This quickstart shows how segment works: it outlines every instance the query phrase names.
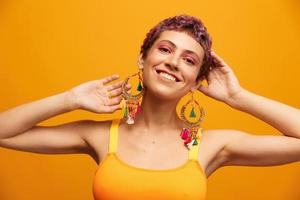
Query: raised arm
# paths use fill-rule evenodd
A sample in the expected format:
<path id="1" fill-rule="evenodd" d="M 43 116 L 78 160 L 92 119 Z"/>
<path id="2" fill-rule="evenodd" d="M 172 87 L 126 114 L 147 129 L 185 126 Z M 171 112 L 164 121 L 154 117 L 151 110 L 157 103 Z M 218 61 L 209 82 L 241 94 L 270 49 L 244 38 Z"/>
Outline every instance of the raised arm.
<path id="1" fill-rule="evenodd" d="M 0 139 L 11 138 L 20 134 L 28 130 L 37 124 L 43 121 L 60 114 L 72 111 L 79 108 L 78 107 L 73 100 L 74 100 L 71 92 L 68 91 L 48 97 L 32 102 L 21 105 L 14 108 L 9 109 L 1 113 L 0 114 Z"/>
<path id="2" fill-rule="evenodd" d="M 300 161 L 300 110 L 287 105 L 250 92 L 246 90 L 244 90 L 226 103 L 234 108 L 252 115 L 274 127 L 284 135 L 255 135 L 246 133 L 242 131 L 224 131 L 229 139 L 224 149 L 229 157 L 225 165 L 251 165 L 260 166 L 277 165 Z"/>
<path id="3" fill-rule="evenodd" d="M 208 87 L 200 86 L 199 90 L 208 96 L 225 103 L 233 108 L 251 115 L 267 123 L 275 128 L 283 134 L 279 136 L 275 135 L 265 135 L 261 136 L 247 133 L 243 131 L 235 130 L 219 130 L 213 131 L 219 135 L 224 145 L 223 149 L 220 153 L 219 159 L 222 160 L 222 165 L 224 166 L 228 165 L 265 166 L 277 165 L 300 161 L 300 110 L 282 103 L 253 93 L 241 87 L 231 68 L 218 56 L 213 51 L 212 53 L 216 66 L 210 72 L 208 76 Z"/>
<path id="4" fill-rule="evenodd" d="M 82 109 L 97 113 L 111 113 L 119 109 L 119 104 L 121 100 L 121 86 L 122 82 L 115 83 L 110 85 L 105 85 L 119 78 L 115 75 L 98 80 L 95 80 L 84 83 L 65 92 L 39 100 L 15 107 L 0 113 L 0 147 L 8 148 L 23 151 L 51 154 L 74 153 L 88 153 L 92 155 L 93 151 L 89 146 L 85 138 L 89 126 L 94 123 L 92 120 L 84 120 L 72 122 L 54 126 L 38 126 L 37 124 L 45 120 L 57 115 L 78 109 Z"/>

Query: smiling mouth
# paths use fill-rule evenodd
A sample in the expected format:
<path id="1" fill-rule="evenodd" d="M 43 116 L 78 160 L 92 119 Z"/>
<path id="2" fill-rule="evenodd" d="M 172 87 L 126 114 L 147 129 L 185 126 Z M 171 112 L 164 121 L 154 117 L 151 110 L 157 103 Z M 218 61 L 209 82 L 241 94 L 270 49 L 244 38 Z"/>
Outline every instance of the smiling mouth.
<path id="1" fill-rule="evenodd" d="M 179 82 L 180 80 L 176 77 L 162 70 L 155 70 L 158 75 L 159 76 L 166 80 L 168 80 L 174 82 Z"/>

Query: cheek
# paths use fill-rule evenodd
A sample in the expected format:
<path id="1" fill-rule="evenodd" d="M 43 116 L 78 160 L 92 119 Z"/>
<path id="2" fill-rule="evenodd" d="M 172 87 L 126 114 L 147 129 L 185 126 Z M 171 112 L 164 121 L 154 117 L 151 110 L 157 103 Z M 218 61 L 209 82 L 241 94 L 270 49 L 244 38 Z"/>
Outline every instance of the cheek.
<path id="1" fill-rule="evenodd" d="M 183 73 L 186 80 L 187 81 L 192 82 L 196 81 L 197 75 L 198 77 L 199 70 L 200 69 L 195 67 L 193 68 L 187 68 L 183 70 L 182 71 L 182 75 Z"/>
<path id="2" fill-rule="evenodd" d="M 147 64 L 149 65 L 153 65 L 151 66 L 161 63 L 163 61 L 163 57 L 159 55 L 153 54 L 149 55 L 149 56 L 147 60 Z"/>
<path id="3" fill-rule="evenodd" d="M 160 64 L 160 63 L 164 62 L 165 58 L 166 60 L 166 55 L 164 55 L 158 52 L 154 49 L 155 50 L 150 50 L 148 53 L 147 58 L 145 60 L 145 64 L 153 66 L 154 65 Z"/>

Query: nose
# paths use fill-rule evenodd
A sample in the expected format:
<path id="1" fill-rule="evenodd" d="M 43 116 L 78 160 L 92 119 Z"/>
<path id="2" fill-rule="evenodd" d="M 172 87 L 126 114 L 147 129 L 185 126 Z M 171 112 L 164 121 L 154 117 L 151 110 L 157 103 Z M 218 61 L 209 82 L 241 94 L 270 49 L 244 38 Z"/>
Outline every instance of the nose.
<path id="1" fill-rule="evenodd" d="M 172 70 L 178 71 L 178 59 L 179 59 L 178 57 L 174 55 L 170 55 L 167 59 L 165 63 L 165 67 L 166 66 Z"/>

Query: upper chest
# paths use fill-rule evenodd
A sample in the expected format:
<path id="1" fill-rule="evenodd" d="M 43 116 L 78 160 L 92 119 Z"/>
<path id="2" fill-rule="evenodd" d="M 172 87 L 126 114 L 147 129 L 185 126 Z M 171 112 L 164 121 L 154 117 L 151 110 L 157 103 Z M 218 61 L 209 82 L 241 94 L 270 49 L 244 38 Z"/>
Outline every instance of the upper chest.
<path id="1" fill-rule="evenodd" d="M 176 132 L 172 131 L 161 134 L 157 133 L 153 134 L 153 133 L 146 134 L 132 129 L 131 130 L 120 126 L 118 132 L 117 149 L 116 154 L 123 162 L 135 167 L 146 169 L 173 169 L 183 165 L 188 161 L 188 151 L 184 145 L 183 141 L 180 137 L 180 132 Z M 200 138 L 198 156 L 198 162 L 207 175 L 213 172 L 216 168 L 216 158 L 218 153 L 224 145 L 214 137 L 211 136 L 208 131 L 203 130 Z M 100 133 L 95 130 L 96 133 L 90 135 L 89 143 L 95 151 L 98 160 L 98 164 L 104 159 L 108 152 L 110 139 L 109 128 L 107 131 Z"/>

